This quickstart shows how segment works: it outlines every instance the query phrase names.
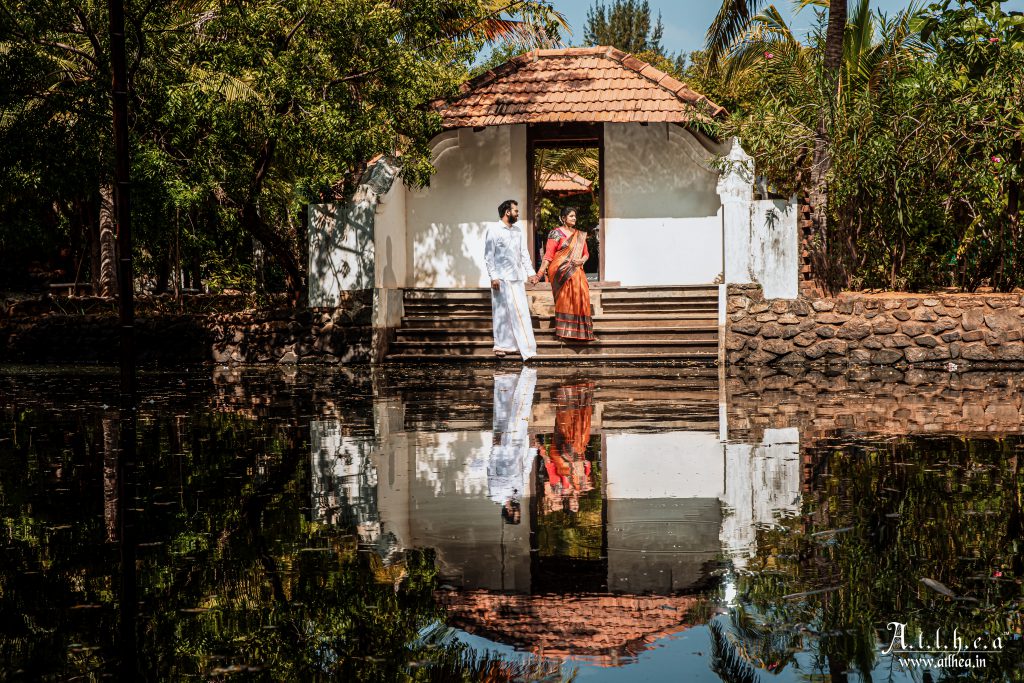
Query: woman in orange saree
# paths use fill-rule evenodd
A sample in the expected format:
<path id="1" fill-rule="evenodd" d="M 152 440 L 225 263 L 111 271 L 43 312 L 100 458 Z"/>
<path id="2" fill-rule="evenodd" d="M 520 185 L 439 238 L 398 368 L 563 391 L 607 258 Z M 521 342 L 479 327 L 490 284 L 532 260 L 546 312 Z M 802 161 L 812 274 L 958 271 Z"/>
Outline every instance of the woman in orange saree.
<path id="1" fill-rule="evenodd" d="M 563 224 L 549 233 L 544 258 L 538 270 L 543 278 L 546 274 L 551 284 L 555 303 L 556 323 L 555 333 L 559 338 L 577 341 L 595 341 L 591 311 L 589 285 L 582 266 L 590 256 L 586 244 L 586 231 L 576 229 L 576 210 L 565 207 L 559 216 Z"/>

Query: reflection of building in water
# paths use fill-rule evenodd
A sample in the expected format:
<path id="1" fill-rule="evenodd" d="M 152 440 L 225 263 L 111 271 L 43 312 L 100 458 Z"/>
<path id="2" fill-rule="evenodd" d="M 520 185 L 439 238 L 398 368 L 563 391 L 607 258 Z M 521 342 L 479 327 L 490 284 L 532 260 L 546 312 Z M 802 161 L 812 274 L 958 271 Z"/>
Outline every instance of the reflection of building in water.
<path id="1" fill-rule="evenodd" d="M 367 437 L 342 436 L 338 420 L 318 420 L 311 422 L 311 463 L 312 517 L 315 521 L 354 529 L 362 543 L 374 545 L 384 559 L 389 559 L 398 548 L 397 540 L 393 533 L 382 533 L 379 513 L 377 467 L 372 456 L 374 440 Z"/>
<path id="2" fill-rule="evenodd" d="M 480 590 L 466 591 L 443 591 L 439 593 L 440 602 L 451 610 L 449 624 L 492 640 L 507 643 L 521 649 L 556 657 L 567 656 L 592 659 L 601 664 L 617 665 L 643 652 L 656 640 L 685 630 L 695 623 L 692 611 L 701 599 L 693 595 L 667 596 L 611 594 L 597 595 L 526 595 Z"/>
<path id="3" fill-rule="evenodd" d="M 781 516 L 799 513 L 800 500 L 799 431 L 795 428 L 765 429 L 762 444 L 727 443 L 725 447 L 725 465 L 726 475 L 724 500 L 730 511 L 722 526 L 721 537 L 723 547 L 737 568 L 743 568 L 755 552 L 755 534 L 758 527 L 775 523 Z"/>
<path id="4" fill-rule="evenodd" d="M 354 505 L 348 516 L 369 528 L 375 523 L 401 547 L 433 547 L 444 583 L 459 589 L 444 596 L 458 624 L 483 635 L 495 627 L 507 634 L 503 641 L 548 650 L 555 646 L 540 634 L 528 644 L 523 633 L 568 633 L 573 623 L 593 636 L 588 642 L 606 654 L 629 655 L 628 641 L 684 624 L 685 598 L 713 581 L 709 573 L 725 554 L 741 568 L 754 551 L 756 526 L 772 522 L 779 514 L 796 512 L 800 487 L 798 434 L 793 430 L 767 430 L 759 444 L 728 444 L 726 426 L 718 423 L 718 385 L 670 390 L 625 377 L 602 378 L 594 382 L 540 380 L 532 369 L 493 377 L 493 396 L 474 395 L 481 404 L 494 400 L 491 425 L 462 423 L 457 430 L 421 419 L 416 428 L 407 431 L 407 407 L 401 398 L 379 401 L 374 411 L 378 440 L 361 465 L 317 465 L 318 460 L 359 449 L 340 438 L 325 448 L 326 437 L 314 430 L 314 498 L 325 501 L 333 491 L 340 504 Z M 638 595 L 680 596 L 656 600 L 671 617 L 663 628 Z M 516 517 L 509 512 L 508 501 L 516 502 Z M 583 617 L 583 608 L 596 611 L 594 617 Z M 586 638 L 575 637 L 574 652 Z M 363 508 L 375 499 L 377 511 Z M 408 410 L 422 410 L 413 399 Z M 618 635 L 601 635 L 606 626 Z M 597 620 L 598 611 L 613 621 Z"/>

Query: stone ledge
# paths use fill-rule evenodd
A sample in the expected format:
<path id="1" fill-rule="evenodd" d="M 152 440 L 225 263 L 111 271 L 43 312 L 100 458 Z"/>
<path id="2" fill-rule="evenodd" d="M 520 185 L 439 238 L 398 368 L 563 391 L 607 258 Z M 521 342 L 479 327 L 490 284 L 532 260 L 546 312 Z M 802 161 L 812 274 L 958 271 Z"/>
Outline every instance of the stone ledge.
<path id="1" fill-rule="evenodd" d="M 372 295 L 350 297 L 337 309 L 300 309 L 282 308 L 203 314 L 152 313 L 138 317 L 136 325 L 138 359 L 140 363 L 166 363 L 213 362 L 223 364 L 306 363 L 353 364 L 370 362 L 373 339 L 371 329 Z M 59 315 L 54 313 L 0 320 L 0 362 L 57 363 L 116 363 L 119 340 L 118 318 L 114 312 Z"/>
<path id="2" fill-rule="evenodd" d="M 793 300 L 766 300 L 759 285 L 729 285 L 725 337 L 726 362 L 731 365 L 798 364 L 852 364 L 939 367 L 999 367 L 1024 366 L 1024 297 L 1019 294 L 877 294 L 845 293 L 835 297 L 816 297 Z"/>

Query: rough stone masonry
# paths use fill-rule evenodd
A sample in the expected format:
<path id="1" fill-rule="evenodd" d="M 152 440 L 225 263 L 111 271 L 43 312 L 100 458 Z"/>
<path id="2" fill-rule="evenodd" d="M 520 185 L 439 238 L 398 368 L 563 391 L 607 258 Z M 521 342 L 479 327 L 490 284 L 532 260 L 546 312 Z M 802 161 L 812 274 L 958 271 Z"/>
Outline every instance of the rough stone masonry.
<path id="1" fill-rule="evenodd" d="M 732 365 L 797 364 L 827 364 L 831 362 L 882 365 L 943 365 L 953 362 L 959 366 L 1024 365 L 1024 298 L 1019 294 L 843 294 L 833 298 L 766 300 L 758 285 L 730 285 L 728 292 L 725 344 L 726 362 Z"/>

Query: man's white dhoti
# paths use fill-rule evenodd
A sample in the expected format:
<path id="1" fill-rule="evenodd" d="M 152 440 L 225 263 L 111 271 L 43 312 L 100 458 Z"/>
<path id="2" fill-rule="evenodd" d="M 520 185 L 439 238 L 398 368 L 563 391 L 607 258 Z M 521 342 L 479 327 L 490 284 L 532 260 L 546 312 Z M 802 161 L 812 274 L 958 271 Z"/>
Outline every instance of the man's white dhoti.
<path id="1" fill-rule="evenodd" d="M 491 288 L 494 346 L 494 350 L 509 353 L 519 353 L 524 360 L 537 355 L 537 349 L 524 282 L 501 280 L 499 290 Z"/>
<path id="2" fill-rule="evenodd" d="M 524 232 L 519 226 L 496 222 L 488 225 L 485 236 L 484 259 L 489 280 L 499 282 L 499 289 L 491 288 L 494 346 L 494 350 L 509 353 L 519 352 L 524 361 L 538 354 L 524 282 L 535 275 Z"/>

